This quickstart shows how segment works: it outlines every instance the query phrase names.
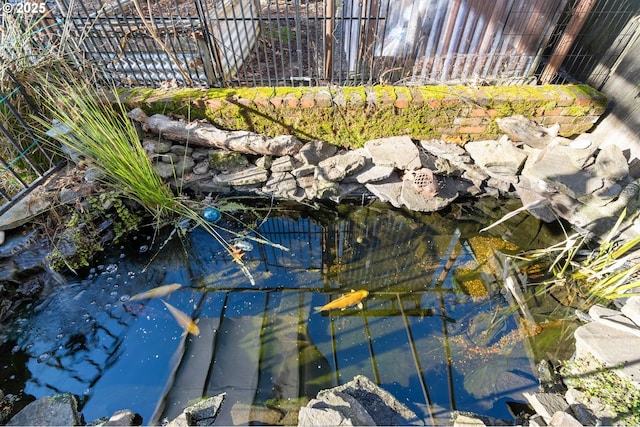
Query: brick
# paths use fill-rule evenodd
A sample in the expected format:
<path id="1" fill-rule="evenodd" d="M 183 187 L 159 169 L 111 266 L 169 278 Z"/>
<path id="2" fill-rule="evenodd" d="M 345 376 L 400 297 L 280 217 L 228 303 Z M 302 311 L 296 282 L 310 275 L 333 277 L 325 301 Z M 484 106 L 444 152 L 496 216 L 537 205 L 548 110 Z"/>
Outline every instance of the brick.
<path id="1" fill-rule="evenodd" d="M 554 108 L 548 109 L 538 108 L 536 109 L 535 110 L 535 115 L 538 116 L 558 116 L 562 115 L 563 108 Z"/>
<path id="2" fill-rule="evenodd" d="M 216 99 L 210 99 L 205 102 L 205 103 L 208 109 L 210 109 L 214 110 L 222 108 L 223 104 L 222 100 Z"/>
<path id="3" fill-rule="evenodd" d="M 298 97 L 294 94 L 290 94 L 286 95 L 283 101 L 285 106 L 290 108 L 294 108 L 298 107 L 299 101 Z"/>
<path id="4" fill-rule="evenodd" d="M 441 103 L 439 100 L 432 99 L 428 99 L 430 100 L 427 100 L 427 103 L 431 108 L 436 109 L 440 108 L 442 104 Z"/>
<path id="5" fill-rule="evenodd" d="M 487 109 L 473 108 L 469 113 L 469 117 L 496 117 L 499 113 L 497 110 L 493 109 Z"/>
<path id="6" fill-rule="evenodd" d="M 262 97 L 255 97 L 253 101 L 256 106 L 264 107 L 268 107 L 270 105 L 270 101 L 268 98 Z"/>
<path id="7" fill-rule="evenodd" d="M 269 97 L 269 101 L 274 107 L 278 108 L 282 106 L 284 101 L 283 97 L 279 96 L 275 96 L 270 98 Z"/>
<path id="8" fill-rule="evenodd" d="M 480 117 L 457 117 L 453 120 L 454 125 L 469 126 L 474 126 L 485 125 L 490 121 L 488 118 Z"/>
<path id="9" fill-rule="evenodd" d="M 474 95 L 475 104 L 481 107 L 486 107 L 490 106 L 492 102 L 492 98 L 488 91 L 482 88 L 477 88 Z"/>
<path id="10" fill-rule="evenodd" d="M 458 131 L 458 132 L 463 134 L 467 133 L 470 134 L 478 134 L 483 133 L 485 132 L 487 127 L 482 125 L 478 125 L 480 126 L 461 126 Z"/>
<path id="11" fill-rule="evenodd" d="M 577 118 L 570 116 L 544 116 L 539 118 L 536 118 L 539 123 L 545 125 L 549 126 L 558 123 L 562 125 L 565 124 L 573 124 Z"/>
<path id="12" fill-rule="evenodd" d="M 299 104 L 300 102 L 300 107 L 305 108 L 311 108 L 315 106 L 316 102 L 315 97 L 313 93 L 305 93 L 300 99 Z"/>
<path id="13" fill-rule="evenodd" d="M 333 104 L 332 96 L 329 92 L 321 91 L 315 94 L 316 105 L 324 108 L 331 107 Z"/>
<path id="14" fill-rule="evenodd" d="M 441 102 L 442 106 L 449 107 L 457 105 L 461 102 L 458 96 L 456 96 L 446 95 L 442 101 Z"/>
<path id="15" fill-rule="evenodd" d="M 396 99 L 394 103 L 394 107 L 401 109 L 405 109 L 409 107 L 409 99 L 406 93 L 402 91 L 396 91 Z"/>
<path id="16" fill-rule="evenodd" d="M 419 89 L 415 88 L 410 88 L 409 90 L 411 98 L 411 104 L 415 106 L 419 106 L 423 105 L 425 101 L 421 91 Z"/>
<path id="17" fill-rule="evenodd" d="M 246 107 L 252 107 L 253 105 L 253 100 L 245 98 L 234 98 L 232 102 L 238 105 L 240 105 Z"/>

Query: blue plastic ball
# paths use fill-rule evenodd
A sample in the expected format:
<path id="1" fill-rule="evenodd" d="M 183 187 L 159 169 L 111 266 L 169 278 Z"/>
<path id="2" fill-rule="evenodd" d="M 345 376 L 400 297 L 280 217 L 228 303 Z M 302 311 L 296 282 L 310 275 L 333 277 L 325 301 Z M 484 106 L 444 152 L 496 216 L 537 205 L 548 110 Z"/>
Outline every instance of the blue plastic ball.
<path id="1" fill-rule="evenodd" d="M 214 223 L 221 219 L 221 212 L 217 209 L 212 207 L 208 207 L 203 210 L 202 216 L 206 221 Z"/>

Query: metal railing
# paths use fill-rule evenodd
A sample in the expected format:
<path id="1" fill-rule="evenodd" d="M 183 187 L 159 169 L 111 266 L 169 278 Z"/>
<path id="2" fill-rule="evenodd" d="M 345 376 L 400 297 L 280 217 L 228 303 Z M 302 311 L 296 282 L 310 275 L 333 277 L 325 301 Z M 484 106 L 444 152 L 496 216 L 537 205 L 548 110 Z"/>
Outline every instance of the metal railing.
<path id="1" fill-rule="evenodd" d="M 47 178 L 62 164 L 52 151 L 33 130 L 28 118 L 24 117 L 20 110 L 27 111 L 31 114 L 38 115 L 38 109 L 18 80 L 7 69 L 7 74 L 13 85 L 13 89 L 7 93 L 0 93 L 0 138 L 7 142 L 2 144 L 3 150 L 0 154 L 0 215 Z M 24 108 L 18 108 L 19 103 Z"/>
<path id="2" fill-rule="evenodd" d="M 85 58 L 97 63 L 105 75 L 125 86 L 147 86 L 170 85 L 202 87 L 307 85 L 426 84 L 459 82 L 484 83 L 518 83 L 534 81 L 554 44 L 558 43 L 579 0 L 297 0 L 173 0 L 151 5 L 137 0 L 115 0 L 102 7 L 98 2 L 75 2 L 57 0 L 49 12 L 59 31 L 66 29 L 71 32 Z M 591 11 L 584 29 L 589 32 L 578 40 L 567 60 L 575 62 L 575 55 L 586 55 L 583 50 L 593 39 L 618 41 L 609 50 L 619 51 L 628 39 L 616 37 L 630 17 L 638 12 L 638 2 L 600 1 Z M 590 52 L 593 62 L 601 52 Z"/>

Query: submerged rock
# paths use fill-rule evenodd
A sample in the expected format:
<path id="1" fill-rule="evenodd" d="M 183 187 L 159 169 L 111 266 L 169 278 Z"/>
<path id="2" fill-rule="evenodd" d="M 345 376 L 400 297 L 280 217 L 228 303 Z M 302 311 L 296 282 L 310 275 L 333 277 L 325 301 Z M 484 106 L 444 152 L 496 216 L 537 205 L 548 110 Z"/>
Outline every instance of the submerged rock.
<path id="1" fill-rule="evenodd" d="M 7 425 L 12 426 L 38 425 L 41 426 L 75 426 L 84 424 L 83 420 L 78 412 L 77 401 L 73 395 L 69 393 L 65 393 L 57 395 L 43 397 L 29 404 L 8 421 Z"/>

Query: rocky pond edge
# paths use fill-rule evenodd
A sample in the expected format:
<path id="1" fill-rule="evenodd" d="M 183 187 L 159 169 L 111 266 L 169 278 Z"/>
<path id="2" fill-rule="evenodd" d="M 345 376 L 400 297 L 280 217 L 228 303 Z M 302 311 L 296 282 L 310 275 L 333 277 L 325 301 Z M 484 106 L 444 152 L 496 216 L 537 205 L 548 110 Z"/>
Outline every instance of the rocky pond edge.
<path id="1" fill-rule="evenodd" d="M 604 141 L 592 141 L 588 133 L 573 139 L 559 137 L 553 128 L 545 128 L 521 117 L 515 117 L 515 129 L 512 121 L 500 127 L 506 134 L 498 140 L 468 142 L 464 147 L 440 141 L 414 141 L 404 135 L 369 141 L 360 149 L 344 151 L 318 140 L 302 144 L 289 137 L 280 138 L 278 142 L 293 145 L 292 153 L 279 155 L 237 152 L 214 146 L 199 146 L 166 139 L 161 135 L 145 137 L 142 142 L 157 170 L 171 185 L 204 197 L 211 194 L 247 193 L 299 201 L 327 200 L 339 203 L 358 193 L 385 201 L 396 207 L 425 212 L 440 210 L 462 197 L 518 197 L 531 214 L 547 222 L 562 218 L 577 228 L 591 231 L 596 237 L 609 229 L 623 208 L 632 213 L 639 207 L 637 159 L 630 159 L 622 146 Z M 640 348 L 634 344 L 640 337 L 638 301 L 630 297 L 619 312 L 614 310 L 602 316 L 602 307 L 594 306 L 588 316 L 589 322 L 576 330 L 576 354 L 591 353 L 607 366 L 618 366 L 628 360 L 620 360 L 621 351 L 610 344 L 618 342 L 626 349 Z M 615 414 L 598 414 L 571 394 L 567 397 L 544 390 L 543 378 L 542 393 L 527 398 L 535 411 L 526 421 L 531 425 L 589 425 L 598 418 L 606 424 L 615 422 Z M 0 218 L 0 233 L 21 226 L 38 214 L 37 209 L 48 210 L 47 202 L 28 200 L 27 212 L 18 208 Z M 10 265 L 13 256 L 20 248 L 0 244 L 0 264 L 4 266 L 0 283 L 16 283 L 10 273 L 19 274 L 24 266 Z M 109 425 L 134 425 L 140 422 L 132 411 L 123 411 L 105 422 Z M 25 407 L 22 411 L 44 399 L 78 408 L 71 398 L 41 398 Z M 83 171 L 86 182 L 97 182 L 101 175 L 90 167 Z M 638 235 L 637 225 L 630 221 L 624 230 L 626 236 Z M 477 416 L 472 423 L 481 422 L 487 425 L 506 422 Z M 75 203 L 82 198 L 82 194 L 66 194 L 66 203 Z M 256 137 L 268 146 L 271 140 L 244 132 L 242 138 Z M 24 295 L 36 295 L 38 291 L 23 285 Z M 222 133 L 219 138 L 233 138 L 237 144 L 238 134 Z M 16 417 L 16 422 L 36 423 L 33 419 Z M 175 425 L 200 425 L 186 419 Z M 635 372 L 621 372 L 624 376 L 640 378 Z M 81 418 L 77 413 L 69 421 L 80 423 Z M 579 415 L 584 405 L 587 417 Z M 3 404 L 12 396 L 3 396 Z"/>

